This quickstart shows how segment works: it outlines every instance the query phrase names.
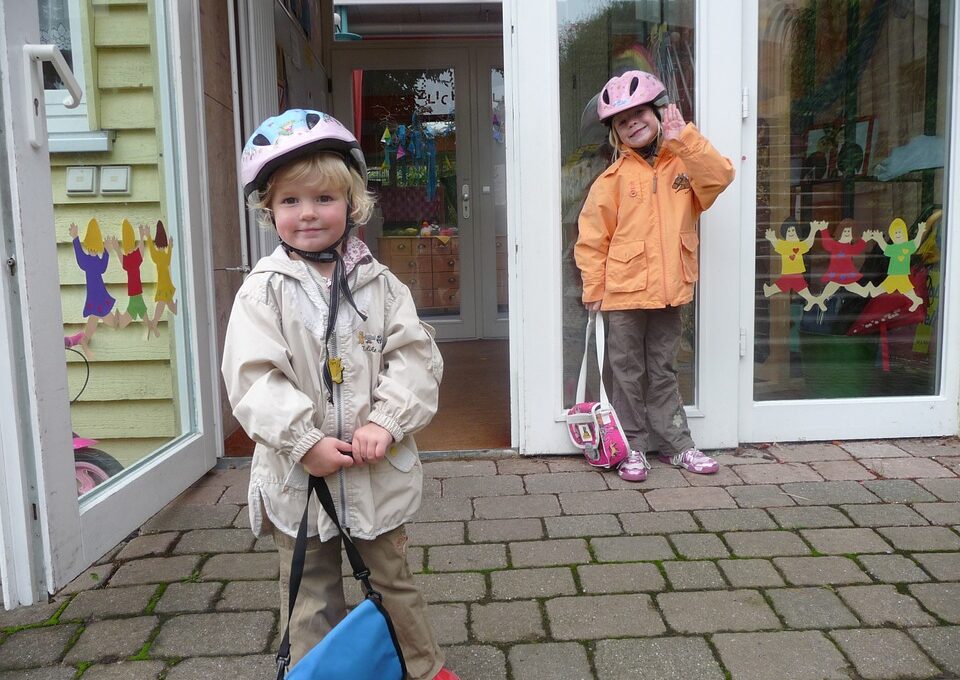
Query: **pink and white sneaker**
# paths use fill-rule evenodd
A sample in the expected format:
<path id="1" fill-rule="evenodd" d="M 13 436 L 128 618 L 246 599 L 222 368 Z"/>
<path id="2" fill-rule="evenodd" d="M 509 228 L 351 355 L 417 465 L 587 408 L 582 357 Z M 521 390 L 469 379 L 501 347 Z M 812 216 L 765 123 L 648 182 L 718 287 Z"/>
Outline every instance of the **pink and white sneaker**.
<path id="1" fill-rule="evenodd" d="M 659 459 L 666 464 L 670 464 L 696 474 L 712 474 L 717 472 L 719 468 L 719 463 L 714 459 L 695 448 L 691 448 L 673 456 L 666 454 L 660 454 Z"/>
<path id="2" fill-rule="evenodd" d="M 643 482 L 647 477 L 647 471 L 650 466 L 645 456 L 642 452 L 631 450 L 627 457 L 618 467 L 618 475 L 626 481 L 633 482 Z"/>

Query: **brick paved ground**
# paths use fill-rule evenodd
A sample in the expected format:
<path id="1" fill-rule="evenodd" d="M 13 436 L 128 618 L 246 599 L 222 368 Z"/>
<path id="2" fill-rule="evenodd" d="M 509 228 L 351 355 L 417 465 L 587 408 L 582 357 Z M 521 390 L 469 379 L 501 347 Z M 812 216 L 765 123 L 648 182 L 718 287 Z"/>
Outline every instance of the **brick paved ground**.
<path id="1" fill-rule="evenodd" d="M 720 453 L 721 474 L 700 478 L 655 463 L 648 482 L 636 486 L 589 468 L 578 457 L 427 460 L 424 505 L 411 529 L 410 559 L 451 666 L 466 680 L 690 678 L 960 678 L 960 441 L 953 439 L 782 445 Z M 46 605 L 0 614 L 0 680 L 183 680 L 227 677 L 238 680 L 271 678 L 278 623 L 277 563 L 271 540 L 255 540 L 247 528 L 245 469 L 215 469 Z"/>

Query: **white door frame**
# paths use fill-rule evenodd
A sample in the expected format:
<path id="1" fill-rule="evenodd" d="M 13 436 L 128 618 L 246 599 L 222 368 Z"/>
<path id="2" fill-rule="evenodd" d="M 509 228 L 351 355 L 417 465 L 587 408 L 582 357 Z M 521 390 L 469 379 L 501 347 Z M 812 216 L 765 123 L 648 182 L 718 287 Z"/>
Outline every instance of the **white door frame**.
<path id="1" fill-rule="evenodd" d="M 510 253 L 510 311 L 511 363 L 516 367 L 519 401 L 519 445 L 521 453 L 530 455 L 574 452 L 563 423 L 562 388 L 561 308 L 559 106 L 559 50 L 556 3 L 551 0 L 505 0 L 504 5 L 507 80 L 513 118 L 507 126 Z M 734 446 L 737 442 L 735 389 L 739 340 L 734 287 L 729 280 L 738 260 L 738 229 L 741 201 L 736 181 L 701 218 L 701 282 L 698 290 L 696 404 L 686 409 L 694 439 L 704 448 Z M 741 22 L 733 3 L 697 2 L 696 51 L 697 124 L 711 142 L 739 168 L 740 146 L 740 70 L 730 68 L 729 45 L 737 43 Z"/>
<path id="2" fill-rule="evenodd" d="M 740 183 L 743 210 L 741 219 L 740 290 L 741 327 L 745 332 L 745 357 L 741 360 L 739 408 L 740 440 L 746 442 L 789 441 L 933 436 L 957 434 L 960 424 L 958 406 L 960 402 L 960 354 L 955 339 L 960 336 L 960 280 L 955 267 L 960 261 L 960 238 L 948 237 L 942 254 L 943 290 L 940 300 L 942 319 L 940 383 L 940 395 L 917 397 L 878 397 L 866 399 L 832 399 L 755 402 L 753 398 L 754 362 L 754 303 L 756 243 L 756 133 L 757 117 L 759 0 L 744 0 L 742 22 L 742 75 L 745 88 L 753 100 L 742 130 L 744 159 Z M 951 116 L 949 129 L 951 134 L 945 193 L 949 200 L 960 196 L 960 88 L 954 86 L 948 111 Z M 960 72 L 960 22 L 953 18 L 952 70 L 954 84 Z M 960 234 L 960 214 L 954 209 L 945 211 L 945 234 Z"/>
<path id="3" fill-rule="evenodd" d="M 189 379 L 194 389 L 193 403 L 185 404 L 180 414 L 196 424 L 195 432 L 128 472 L 124 478 L 78 500 L 74 476 L 65 362 L 49 360 L 63 353 L 59 278 L 40 267 L 20 266 L 3 286 L 5 309 L 11 296 L 19 296 L 19 316 L 6 317 L 0 327 L 8 340 L 19 325 L 22 342 L 9 343 L 0 364 L 0 372 L 9 375 L 21 370 L 22 386 L 5 405 L 0 424 L 4 433 L 3 470 L 0 480 L 10 494 L 11 520 L 3 525 L 5 577 L 12 572 L 15 580 L 9 588 L 4 580 L 5 605 L 28 604 L 63 586 L 213 466 L 222 446 L 218 407 L 215 337 L 204 320 L 212 318 L 213 296 L 209 209 L 207 204 L 198 19 L 199 9 L 185 0 L 156 6 L 156 26 L 170 35 L 158 35 L 159 53 L 169 72 L 173 99 L 161 94 L 160 107 L 165 143 L 165 177 L 170 195 L 180 195 L 168 218 L 187 226 L 190 236 L 182 238 L 181 317 L 193 320 L 189 345 L 177 344 L 182 367 L 177 380 Z M 45 139 L 34 149 L 27 140 L 26 124 L 29 99 L 24 82 L 21 44 L 40 41 L 36 4 L 2 0 L 2 22 L 3 120 L 9 185 L 14 257 L 18 263 L 57 262 L 52 203 L 37 196 L 52 196 L 49 157 Z M 31 575 L 30 561 L 44 566 L 44 582 L 38 585 Z M 27 549 L 27 559 L 6 557 L 10 548 Z M 28 502 L 38 526 L 22 519 Z M 8 397 L 17 382 L 5 383 L 3 396 Z M 30 535 L 40 534 L 40 555 Z M 11 454 L 11 448 L 22 451 L 20 463 Z M 23 430 L 11 425 L 20 414 Z M 12 348 L 22 348 L 22 355 L 11 355 Z"/>

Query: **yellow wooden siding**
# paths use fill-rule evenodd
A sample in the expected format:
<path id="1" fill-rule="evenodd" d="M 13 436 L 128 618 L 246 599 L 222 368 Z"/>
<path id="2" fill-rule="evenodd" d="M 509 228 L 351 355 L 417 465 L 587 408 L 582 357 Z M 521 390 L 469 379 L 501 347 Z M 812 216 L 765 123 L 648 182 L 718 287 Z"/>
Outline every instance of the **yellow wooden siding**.
<path id="1" fill-rule="evenodd" d="M 86 296 L 85 286 L 81 285 L 61 286 L 61 295 L 64 323 L 72 323 L 79 324 L 85 322 L 82 313 Z M 122 310 L 126 308 L 128 297 L 126 291 L 126 284 L 107 284 L 107 291 L 116 299 Z M 154 300 L 155 285 L 144 285 L 143 299 L 148 308 L 148 312 L 153 315 L 155 305 Z M 170 313 L 168 309 L 165 313 L 165 318 L 169 318 Z M 106 327 L 105 332 L 111 332 L 114 330 Z M 160 342 L 155 337 L 154 342 Z"/>
<path id="2" fill-rule="evenodd" d="M 151 44 L 152 40 L 150 21 L 145 21 L 146 7 L 142 5 L 124 6 L 111 6 L 108 11 L 102 10 L 94 12 L 93 22 L 95 39 L 94 43 L 96 47 L 142 46 Z"/>
<path id="3" fill-rule="evenodd" d="M 105 236 L 111 234 L 119 236 L 122 219 L 128 219 L 135 228 L 135 234 L 139 238 L 136 227 L 141 223 L 149 225 L 153 235 L 156 221 L 165 217 L 160 211 L 160 203 L 141 203 L 130 205 L 124 203 L 102 204 L 72 204 L 66 203 L 55 206 L 55 223 L 57 243 L 70 243 L 69 228 L 71 223 L 78 224 L 81 239 L 90 217 L 96 217 Z"/>
<path id="4" fill-rule="evenodd" d="M 168 399 L 119 402 L 113 403 L 108 407 L 99 402 L 84 403 L 79 401 L 71 406 L 71 420 L 73 428 L 79 435 L 96 439 L 147 437 L 162 437 L 171 438 L 180 434 L 173 402 Z M 100 447 L 109 453 L 108 447 Z"/>
<path id="5" fill-rule="evenodd" d="M 154 83 L 154 66 L 150 48 L 140 48 L 125 47 L 99 49 L 98 64 L 98 76 L 100 89 L 117 88 L 152 88 Z"/>
<path id="6" fill-rule="evenodd" d="M 100 118 L 101 126 L 106 129 L 131 129 L 152 128 L 156 126 L 156 111 L 153 90 L 101 90 L 100 97 Z"/>
<path id="7" fill-rule="evenodd" d="M 69 202 L 71 205 L 84 204 L 123 203 L 157 203 L 160 199 L 159 173 L 156 165 L 131 166 L 129 195 L 104 196 L 100 195 L 86 196 L 68 196 L 66 192 L 66 167 L 51 167 L 51 178 L 53 189 L 53 203 L 57 205 Z M 97 217 L 95 212 L 80 224 L 81 228 L 85 226 L 90 217 Z"/>
<path id="8" fill-rule="evenodd" d="M 155 337 L 145 340 L 145 328 L 142 322 L 135 322 L 123 329 L 103 327 L 98 330 L 90 345 L 95 357 L 90 361 L 93 381 L 95 368 L 110 362 L 169 361 L 171 357 L 172 340 L 168 323 L 163 321 L 159 325 L 160 338 Z M 66 321 L 64 329 L 66 336 L 83 330 L 83 321 Z M 82 359 L 72 352 L 66 352 L 67 364 L 82 363 Z M 152 312 L 153 305 L 148 304 L 148 308 Z"/>
<path id="9" fill-rule="evenodd" d="M 104 402 L 116 401 L 169 399 L 173 398 L 172 387 L 169 378 L 169 364 L 164 361 L 130 361 L 119 363 L 90 362 L 89 378 L 86 387 L 82 387 L 87 376 L 87 365 L 78 360 L 68 364 L 68 386 L 71 400 L 79 398 L 75 403 Z M 100 338 L 99 332 L 94 341 Z"/>
<path id="10" fill-rule="evenodd" d="M 90 0 L 94 8 L 107 8 L 112 10 L 117 7 L 130 6 L 137 6 L 146 9 L 149 0 Z"/>

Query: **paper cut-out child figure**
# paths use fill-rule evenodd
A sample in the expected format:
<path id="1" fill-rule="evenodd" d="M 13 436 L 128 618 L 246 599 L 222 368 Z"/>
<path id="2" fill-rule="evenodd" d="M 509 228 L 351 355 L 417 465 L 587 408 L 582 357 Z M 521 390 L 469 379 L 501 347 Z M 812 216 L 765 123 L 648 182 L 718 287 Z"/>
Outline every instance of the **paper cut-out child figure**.
<path id="1" fill-rule="evenodd" d="M 115 309 L 115 314 L 118 328 L 124 328 L 134 320 L 144 320 L 148 326 L 148 336 L 150 331 L 150 321 L 146 304 L 143 299 L 143 289 L 141 277 L 141 268 L 145 246 L 144 242 L 136 240 L 132 225 L 128 220 L 124 218 L 121 228 L 121 239 L 119 243 L 115 236 L 108 238 L 106 244 L 120 262 L 127 275 L 127 282 L 128 304 L 126 310 L 122 313 Z"/>
<path id="2" fill-rule="evenodd" d="M 820 279 L 826 284 L 819 298 L 823 302 L 829 298 L 841 287 L 863 297 L 870 295 L 871 288 L 860 284 L 861 274 L 853 261 L 853 257 L 862 254 L 869 242 L 861 238 L 854 240 L 853 236 L 855 224 L 851 219 L 847 218 L 838 223 L 841 230 L 837 239 L 833 239 L 827 230 L 827 222 L 811 223 L 821 225 L 816 228 L 821 232 L 821 246 L 831 255 L 826 271 Z"/>
<path id="3" fill-rule="evenodd" d="M 870 293 L 873 298 L 883 293 L 902 293 L 912 302 L 909 311 L 913 311 L 924 302 L 916 293 L 909 276 L 911 255 L 917 251 L 927 227 L 925 222 L 919 222 L 917 236 L 912 240 L 908 240 L 908 229 L 906 223 L 900 218 L 894 218 L 888 230 L 892 243 L 887 244 L 880 230 L 865 232 L 864 238 L 875 241 L 889 260 L 887 276 L 879 285 L 871 286 Z"/>
<path id="4" fill-rule="evenodd" d="M 83 314 L 87 320 L 81 337 L 69 338 L 78 341 L 85 355 L 92 357 L 89 346 L 101 320 L 107 325 L 112 327 L 116 325 L 116 318 L 111 314 L 116 302 L 106 289 L 103 278 L 109 262 L 109 254 L 105 251 L 103 238 L 97 219 L 91 219 L 88 223 L 82 243 L 78 236 L 78 226 L 72 222 L 68 231 L 72 240 L 77 264 L 84 271 L 86 280 L 86 293 Z"/>
<path id="5" fill-rule="evenodd" d="M 801 241 L 797 232 L 797 223 L 789 218 L 780 226 L 784 231 L 782 239 L 777 237 L 773 229 L 767 229 L 765 235 L 781 258 L 781 276 L 772 284 L 764 284 L 763 289 L 765 297 L 770 297 L 780 292 L 796 291 L 806 302 L 803 310 L 808 311 L 817 304 L 822 310 L 826 309 L 824 303 L 810 292 L 807 282 L 803 275 L 806 270 L 803 256 L 811 249 L 817 232 L 826 228 L 826 222 L 811 222 L 811 230 L 807 237 Z"/>
<path id="6" fill-rule="evenodd" d="M 162 221 L 157 220 L 155 240 L 150 238 L 149 228 L 140 226 L 141 239 L 146 243 L 152 260 L 155 264 L 157 269 L 157 281 L 154 299 L 156 303 L 154 315 L 149 322 L 149 329 L 159 338 L 158 325 L 165 309 L 169 309 L 175 316 L 177 312 L 177 303 L 173 300 L 176 290 L 170 275 L 170 268 L 174 244 L 172 236 L 168 238 Z"/>

